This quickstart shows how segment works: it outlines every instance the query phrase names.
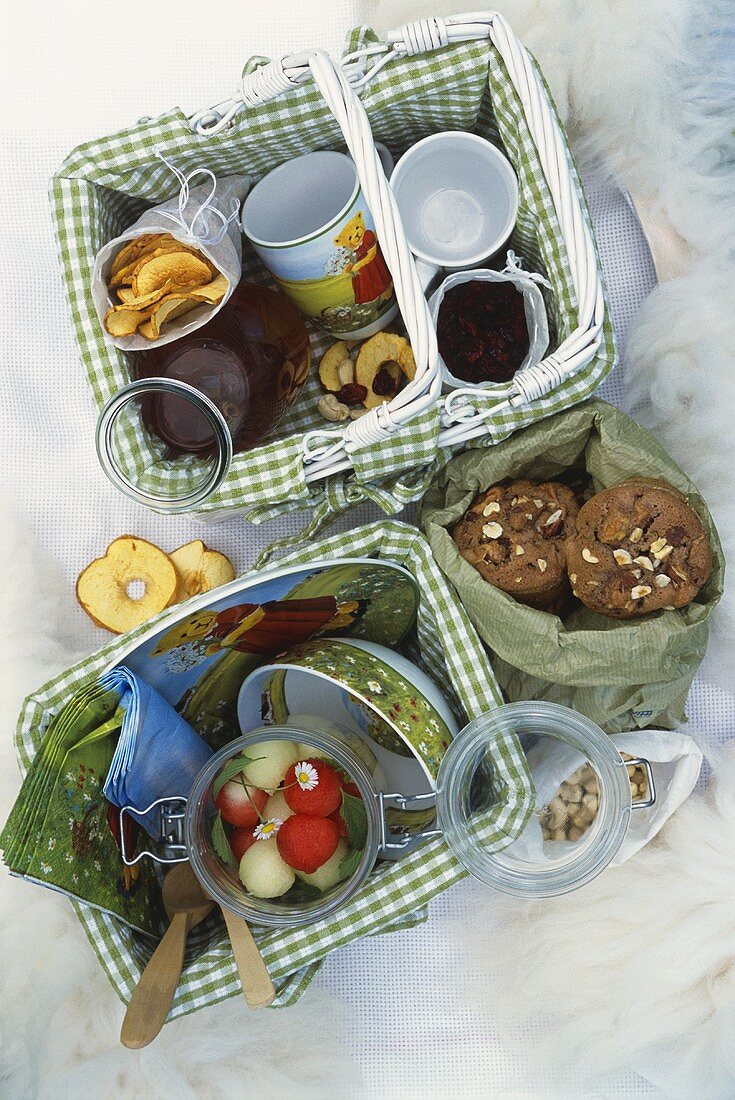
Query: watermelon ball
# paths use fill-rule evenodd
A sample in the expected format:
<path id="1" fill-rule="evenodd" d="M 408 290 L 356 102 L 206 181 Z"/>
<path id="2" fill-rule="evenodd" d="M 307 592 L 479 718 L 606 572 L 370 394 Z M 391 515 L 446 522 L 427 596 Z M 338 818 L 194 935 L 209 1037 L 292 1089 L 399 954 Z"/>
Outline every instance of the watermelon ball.
<path id="1" fill-rule="evenodd" d="M 224 820 L 230 824 L 239 827 L 252 829 L 258 823 L 260 814 L 268 798 L 267 792 L 256 787 L 244 786 L 238 778 L 227 782 L 222 786 L 215 799 L 215 805 Z"/>
<path id="2" fill-rule="evenodd" d="M 235 828 L 230 835 L 229 840 L 230 847 L 236 860 L 239 862 L 244 854 L 255 841 L 254 831 L 252 827 L 246 827 L 244 828 Z"/>
<path id="3" fill-rule="evenodd" d="M 266 841 L 258 841 L 247 849 L 241 860 L 239 867 L 239 878 L 246 890 L 256 898 L 272 898 L 282 896 L 295 882 L 295 873 L 282 859 L 272 838 Z"/>
<path id="4" fill-rule="evenodd" d="M 340 837 L 344 838 L 348 838 L 348 831 L 346 823 L 342 815 L 341 808 L 328 815 L 328 820 L 334 821 L 338 826 Z"/>
<path id="5" fill-rule="evenodd" d="M 297 814 L 308 814 L 326 818 L 341 806 L 342 798 L 342 789 L 340 776 L 334 768 L 319 758 L 313 758 L 300 761 L 287 771 L 284 793 L 287 804 Z"/>
<path id="6" fill-rule="evenodd" d="M 278 852 L 287 865 L 295 870 L 307 873 L 313 873 L 329 860 L 337 848 L 340 840 L 339 829 L 336 823 L 328 818 L 314 815 L 297 813 L 287 819 L 280 828 L 277 835 Z"/>

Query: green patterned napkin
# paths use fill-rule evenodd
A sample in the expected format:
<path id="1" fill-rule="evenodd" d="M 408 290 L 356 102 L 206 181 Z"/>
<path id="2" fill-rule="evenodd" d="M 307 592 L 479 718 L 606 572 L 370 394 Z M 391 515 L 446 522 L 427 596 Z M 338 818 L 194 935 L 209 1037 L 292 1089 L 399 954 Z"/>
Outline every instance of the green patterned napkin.
<path id="1" fill-rule="evenodd" d="M 143 862 L 130 869 L 123 864 L 113 830 L 118 824 L 117 814 L 103 796 L 102 789 L 114 752 L 123 717 L 118 694 L 95 681 L 81 688 L 51 721 L 0 839 L 5 861 L 12 873 L 93 904 L 149 935 L 159 935 L 162 915 L 160 892 L 151 866 Z"/>

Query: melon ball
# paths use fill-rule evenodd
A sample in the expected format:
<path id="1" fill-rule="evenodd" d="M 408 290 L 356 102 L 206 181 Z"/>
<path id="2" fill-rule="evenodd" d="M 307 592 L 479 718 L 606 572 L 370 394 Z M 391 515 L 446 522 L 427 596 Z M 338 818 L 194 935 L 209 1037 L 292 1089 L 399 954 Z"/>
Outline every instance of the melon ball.
<path id="1" fill-rule="evenodd" d="M 298 878 L 302 881 L 311 885 L 324 892 L 336 885 L 344 876 L 340 875 L 339 867 L 341 863 L 349 853 L 348 847 L 344 840 L 340 839 L 336 849 L 332 856 L 313 873 L 297 872 Z"/>
<path id="2" fill-rule="evenodd" d="M 267 840 L 258 840 L 243 854 L 239 866 L 239 877 L 246 890 L 256 898 L 274 898 L 283 895 L 295 882 L 295 873 L 283 860 L 279 853 L 275 839 L 271 837 Z"/>
<path id="3" fill-rule="evenodd" d="M 283 822 L 289 817 L 293 815 L 294 811 L 288 806 L 283 789 L 278 789 L 267 800 L 262 811 L 263 815 L 266 820 L 270 820 L 277 819 Z"/>
<path id="4" fill-rule="evenodd" d="M 327 750 L 321 749 L 316 746 L 303 743 L 298 744 L 299 755 L 299 760 L 313 759 L 330 759 L 330 755 Z"/>
<path id="5" fill-rule="evenodd" d="M 244 770 L 245 778 L 255 787 L 268 790 L 276 789 L 284 777 L 289 767 L 299 759 L 299 748 L 295 742 L 288 740 L 273 740 L 254 743 L 245 749 L 245 753 L 253 762 L 247 765 Z"/>

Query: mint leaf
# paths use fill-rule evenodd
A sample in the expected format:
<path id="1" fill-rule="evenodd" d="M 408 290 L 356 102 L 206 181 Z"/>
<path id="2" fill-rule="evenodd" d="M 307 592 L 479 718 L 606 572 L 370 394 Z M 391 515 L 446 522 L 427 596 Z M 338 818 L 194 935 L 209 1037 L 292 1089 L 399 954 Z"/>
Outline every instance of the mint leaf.
<path id="1" fill-rule="evenodd" d="M 297 880 L 297 884 L 295 888 L 299 895 L 303 897 L 307 900 L 314 900 L 322 898 L 322 891 L 313 884 Z"/>
<path id="2" fill-rule="evenodd" d="M 343 790 L 341 813 L 347 829 L 350 845 L 355 848 L 363 848 L 367 838 L 367 816 L 364 804 L 362 799 Z"/>
<path id="3" fill-rule="evenodd" d="M 339 873 L 341 879 L 349 877 L 356 871 L 361 861 L 363 853 L 363 849 L 359 848 L 350 852 L 339 864 Z"/>
<path id="4" fill-rule="evenodd" d="M 231 867 L 236 865 L 236 861 L 233 855 L 224 827 L 221 816 L 218 812 L 213 819 L 211 827 L 211 841 L 213 849 L 222 862 Z"/>
<path id="5" fill-rule="evenodd" d="M 239 775 L 248 764 L 252 763 L 256 759 L 263 759 L 262 757 L 254 758 L 250 758 L 244 752 L 230 759 L 223 767 L 217 776 L 213 784 L 212 791 L 213 797 L 216 798 L 224 784 Z"/>

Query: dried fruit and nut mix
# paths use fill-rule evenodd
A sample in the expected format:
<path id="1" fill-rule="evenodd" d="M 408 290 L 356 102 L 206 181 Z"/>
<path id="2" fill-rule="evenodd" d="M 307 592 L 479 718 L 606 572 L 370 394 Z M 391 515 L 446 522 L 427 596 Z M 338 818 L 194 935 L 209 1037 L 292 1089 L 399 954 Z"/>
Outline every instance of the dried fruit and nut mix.
<path id="1" fill-rule="evenodd" d="M 228 290 L 228 281 L 199 250 L 179 242 L 168 233 L 142 234 L 123 245 L 114 258 L 108 276 L 108 290 L 116 293 L 119 302 L 105 313 L 104 323 L 108 332 L 117 338 L 137 333 L 152 341 L 157 340 L 166 324 L 203 304 L 217 305 Z"/>
<path id="2" fill-rule="evenodd" d="M 357 418 L 369 410 L 391 400 L 399 390 L 403 377 L 412 381 L 416 370 L 413 354 L 408 340 L 394 333 L 380 332 L 361 343 L 354 361 L 352 355 L 355 344 L 338 341 L 325 352 L 319 364 L 319 378 L 327 393 L 318 401 L 318 409 L 326 420 L 339 421 Z"/>
<path id="3" fill-rule="evenodd" d="M 600 795 L 598 778 L 590 764 L 585 763 L 563 782 L 554 796 L 541 813 L 540 823 L 544 840 L 576 841 L 581 839 L 590 827 L 598 812 Z M 642 765 L 632 765 L 627 768 L 630 784 L 632 801 L 644 800 L 649 796 L 646 772 Z M 620 753 L 624 760 L 632 759 L 628 754 Z"/>
<path id="4" fill-rule="evenodd" d="M 312 746 L 286 740 L 260 741 L 227 762 L 212 787 L 217 812 L 210 826 L 211 845 L 221 861 L 235 872 L 246 891 L 256 898 L 275 898 L 289 894 L 299 901 L 321 895 L 354 873 L 360 862 L 367 836 L 367 817 L 360 793 L 348 775 L 332 762 L 317 754 Z"/>
<path id="5" fill-rule="evenodd" d="M 200 540 L 194 540 L 168 554 L 148 541 L 126 534 L 111 542 L 104 556 L 91 562 L 78 577 L 76 588 L 79 603 L 95 624 L 114 633 L 125 633 L 172 605 L 197 594 L 209 591 L 234 579 L 235 571 L 229 559 L 219 552 L 211 550 Z"/>

